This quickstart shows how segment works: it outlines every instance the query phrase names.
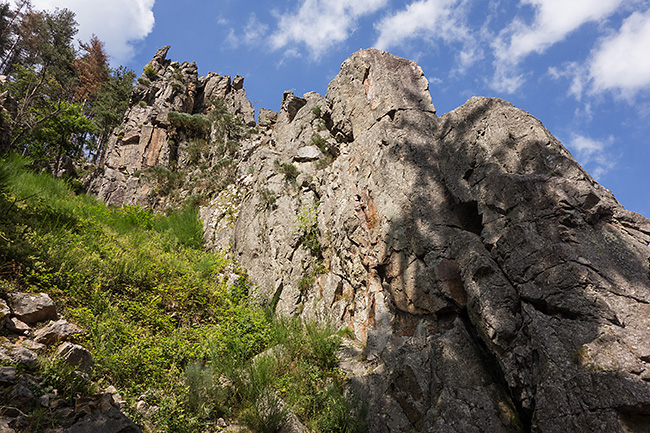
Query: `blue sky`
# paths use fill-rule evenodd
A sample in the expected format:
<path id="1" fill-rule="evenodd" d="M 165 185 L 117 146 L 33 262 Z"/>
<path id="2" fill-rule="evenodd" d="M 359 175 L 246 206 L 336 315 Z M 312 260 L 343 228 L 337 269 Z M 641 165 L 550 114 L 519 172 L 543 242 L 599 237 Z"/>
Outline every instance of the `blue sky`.
<path id="1" fill-rule="evenodd" d="M 324 94 L 330 80 L 337 74 L 342 61 L 359 48 L 377 47 L 418 62 L 429 80 L 433 101 L 440 115 L 461 105 L 473 95 L 500 97 L 533 114 L 566 145 L 579 162 L 628 209 L 650 216 L 650 15 L 650 0 L 404 0 L 281 0 L 276 2 L 219 0 L 32 0 L 36 9 L 68 8 L 76 12 L 80 39 L 87 40 L 93 32 L 103 40 L 114 65 L 124 64 L 139 73 L 160 46 L 172 45 L 168 57 L 180 61 L 196 61 L 201 74 L 243 75 L 248 96 L 257 110 L 262 107 L 278 110 L 284 89 L 300 95 L 311 90 Z"/>

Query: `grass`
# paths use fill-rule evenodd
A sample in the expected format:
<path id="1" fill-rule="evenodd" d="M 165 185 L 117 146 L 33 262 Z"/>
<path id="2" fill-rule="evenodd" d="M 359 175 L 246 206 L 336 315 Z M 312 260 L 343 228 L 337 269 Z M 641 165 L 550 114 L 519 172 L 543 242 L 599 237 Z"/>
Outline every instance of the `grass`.
<path id="1" fill-rule="evenodd" d="M 336 366 L 335 353 L 340 344 L 340 338 L 334 332 L 334 328 L 323 323 L 304 323 L 297 319 L 270 317 L 268 349 L 254 357 L 236 340 L 224 347 L 213 347 L 203 364 L 193 364 L 185 370 L 191 401 L 198 405 L 196 409 L 219 416 L 230 416 L 235 415 L 255 432 L 276 432 L 280 430 L 290 409 L 313 433 L 328 432 L 347 432 L 351 433 L 367 431 L 364 420 L 365 413 L 361 404 L 343 395 L 342 388 L 345 378 Z"/>
<path id="2" fill-rule="evenodd" d="M 155 432 L 189 432 L 212 431 L 218 417 L 237 419 L 257 432 L 277 431 L 289 408 L 314 432 L 336 431 L 363 432 L 363 414 L 341 391 L 346 379 L 337 369 L 334 354 L 340 342 L 330 327 L 274 317 L 268 310 L 249 300 L 250 285 L 245 274 L 220 254 L 207 253 L 203 250 L 201 225 L 192 206 L 171 210 L 165 215 L 135 206 L 109 207 L 88 196 L 75 194 L 67 183 L 30 171 L 26 160 L 11 156 L 0 158 L 0 293 L 25 291 L 49 293 L 58 304 L 60 315 L 87 331 L 80 342 L 92 352 L 95 363 L 88 382 L 54 361 L 45 361 L 37 373 L 44 378 L 43 387 L 56 388 L 67 400 L 114 384 L 126 400 L 129 414 L 140 397 L 158 408 L 148 421 Z M 50 414 L 41 411 L 28 414 L 32 423 L 51 425 Z M 232 287 L 223 275 L 233 271 L 240 274 L 239 282 Z M 339 430 L 351 416 L 355 429 Z M 306 211 L 305 224 L 313 226 Z"/>

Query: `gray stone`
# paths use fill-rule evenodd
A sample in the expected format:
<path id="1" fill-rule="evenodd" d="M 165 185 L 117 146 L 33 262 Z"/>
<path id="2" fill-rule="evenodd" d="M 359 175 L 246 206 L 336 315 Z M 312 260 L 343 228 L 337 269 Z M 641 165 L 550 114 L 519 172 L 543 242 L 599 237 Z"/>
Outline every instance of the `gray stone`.
<path id="1" fill-rule="evenodd" d="M 84 372 L 89 371 L 93 364 L 92 354 L 82 346 L 68 342 L 66 342 L 57 347 L 56 356 L 64 360 L 69 365 Z"/>
<path id="2" fill-rule="evenodd" d="M 57 322 L 52 321 L 42 328 L 34 332 L 33 338 L 38 343 L 49 345 L 59 341 L 65 341 L 83 333 L 83 331 L 75 325 L 70 323 L 63 319 L 56 321 Z"/>
<path id="3" fill-rule="evenodd" d="M 259 113 L 258 120 L 258 125 L 265 128 L 272 127 L 277 121 L 278 113 L 272 110 L 261 108 Z"/>
<path id="4" fill-rule="evenodd" d="M 11 308 L 14 315 L 20 320 L 27 323 L 33 323 L 57 318 L 56 308 L 52 299 L 45 293 L 36 294 L 26 293 L 12 293 L 8 295 Z"/>
<path id="5" fill-rule="evenodd" d="M 33 351 L 39 351 L 45 349 L 47 346 L 43 344 L 39 343 L 36 342 L 28 338 L 20 337 L 22 338 L 20 338 L 14 342 L 14 345 L 18 347 L 22 347 Z"/>
<path id="6" fill-rule="evenodd" d="M 5 322 L 5 326 L 10 332 L 22 335 L 27 335 L 31 332 L 32 328 L 27 324 L 16 317 L 8 317 Z"/>
<path id="7" fill-rule="evenodd" d="M 20 378 L 16 384 L 12 387 L 9 393 L 8 398 L 9 404 L 18 408 L 25 411 L 30 409 L 36 404 L 36 399 L 29 387 L 27 381 L 22 378 Z"/>
<path id="8" fill-rule="evenodd" d="M 37 354 L 31 350 L 9 343 L 0 343 L 0 361 L 4 361 L 13 364 L 24 365 L 30 367 L 36 367 Z"/>
<path id="9" fill-rule="evenodd" d="M 98 410 L 84 416 L 80 419 L 68 429 L 68 433 L 140 433 L 143 431 L 115 407 L 111 407 L 107 410 Z"/>
<path id="10" fill-rule="evenodd" d="M 16 379 L 16 371 L 15 367 L 11 366 L 2 366 L 0 369 L 0 385 L 4 386 L 12 384 Z"/>
<path id="11" fill-rule="evenodd" d="M 320 159 L 323 155 L 321 151 L 315 146 L 306 146 L 299 148 L 293 159 L 297 162 L 305 162 L 314 161 Z"/>

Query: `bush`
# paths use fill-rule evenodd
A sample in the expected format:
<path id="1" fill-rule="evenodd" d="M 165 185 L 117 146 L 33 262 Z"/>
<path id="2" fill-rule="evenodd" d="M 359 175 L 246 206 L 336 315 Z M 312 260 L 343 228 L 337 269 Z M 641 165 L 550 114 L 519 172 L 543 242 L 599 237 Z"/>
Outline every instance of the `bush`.
<path id="1" fill-rule="evenodd" d="M 143 74 L 149 79 L 152 80 L 158 77 L 158 74 L 151 64 L 152 63 L 150 63 L 145 66 L 143 70 Z"/>
<path id="2" fill-rule="evenodd" d="M 205 137 L 210 131 L 212 123 L 207 117 L 201 114 L 195 114 L 193 115 L 186 113 L 171 111 L 168 115 L 168 121 L 170 122 L 171 126 L 193 137 Z"/>
<path id="3" fill-rule="evenodd" d="M 265 207 L 265 208 L 270 209 L 274 208 L 277 200 L 275 193 L 271 190 L 267 188 L 262 188 L 264 189 L 260 190 L 260 195 Z"/>
<path id="4" fill-rule="evenodd" d="M 323 168 L 331 163 L 338 155 L 338 149 L 335 148 L 329 145 L 326 140 L 316 133 L 314 133 L 311 138 L 311 144 L 319 148 L 324 156 L 318 163 L 318 168 Z"/>
<path id="5" fill-rule="evenodd" d="M 297 176 L 301 173 L 296 166 L 291 163 L 287 162 L 283 162 L 278 159 L 274 160 L 274 167 L 277 171 L 285 176 L 285 180 L 293 184 L 295 184 Z"/>
<path id="6" fill-rule="evenodd" d="M 318 207 L 318 203 L 311 205 L 304 205 L 296 216 L 294 233 L 299 234 L 298 245 L 302 245 L 308 250 L 314 258 L 322 258 L 322 247 L 319 238 L 316 211 Z"/>

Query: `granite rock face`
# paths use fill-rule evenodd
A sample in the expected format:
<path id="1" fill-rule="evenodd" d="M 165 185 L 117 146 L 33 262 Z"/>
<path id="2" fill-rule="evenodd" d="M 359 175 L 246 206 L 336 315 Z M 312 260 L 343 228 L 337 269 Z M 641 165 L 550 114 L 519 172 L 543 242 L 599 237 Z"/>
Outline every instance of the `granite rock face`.
<path id="1" fill-rule="evenodd" d="M 195 136 L 170 120 L 170 114 L 182 113 L 187 115 L 204 116 L 214 107 L 213 103 L 217 100 L 221 101 L 230 114 L 239 118 L 248 126 L 255 125 L 254 112 L 243 88 L 243 78 L 239 76 L 233 78 L 212 73 L 204 77 L 198 75 L 198 68 L 194 62 L 181 64 L 166 58 L 170 46 L 159 49 L 138 80 L 131 97 L 130 107 L 125 114 L 123 123 L 113 132 L 107 144 L 101 167 L 93 176 L 86 180 L 88 190 L 112 204 L 142 204 L 152 207 L 163 207 L 171 203 L 161 202 L 160 185 L 150 179 L 162 176 L 159 172 L 146 172 L 153 167 L 178 168 L 188 167 L 192 152 L 196 153 L 205 137 Z"/>
<path id="2" fill-rule="evenodd" d="M 272 301 L 277 311 L 310 319 L 327 319 L 353 330 L 356 340 L 342 356 L 342 368 L 352 376 L 351 385 L 368 401 L 370 432 L 516 432 L 643 432 L 650 422 L 650 220 L 622 208 L 610 192 L 599 185 L 536 118 L 497 98 L 474 98 L 448 114 L 437 116 L 423 72 L 415 63 L 377 50 L 360 50 L 345 61 L 324 97 L 312 92 L 300 97 L 285 91 L 279 114 L 263 109 L 255 132 L 240 140 L 232 183 L 211 191 L 201 211 L 207 245 L 214 249 L 228 249 L 258 287 L 258 297 Z M 153 204 L 140 183 L 108 173 L 136 171 L 148 157 L 146 149 L 124 138 L 109 150 L 104 168 L 94 179 L 95 191 L 107 202 Z M 164 107 L 162 94 L 136 88 L 133 98 Z M 202 95 L 216 90 L 202 85 L 194 98 L 193 114 Z M 126 150 L 133 143 L 133 155 L 117 164 L 115 155 Z M 228 109 L 249 123 L 245 110 L 237 112 L 235 101 Z M 151 65 L 165 65 L 164 54 L 158 53 Z M 178 109 L 189 104 L 183 95 L 174 105 Z M 167 166 L 165 158 L 153 158 L 150 163 Z M 124 123 L 134 122 L 135 105 Z M 229 93 L 241 91 L 229 80 Z M 208 162 L 206 171 L 219 166 Z"/>

